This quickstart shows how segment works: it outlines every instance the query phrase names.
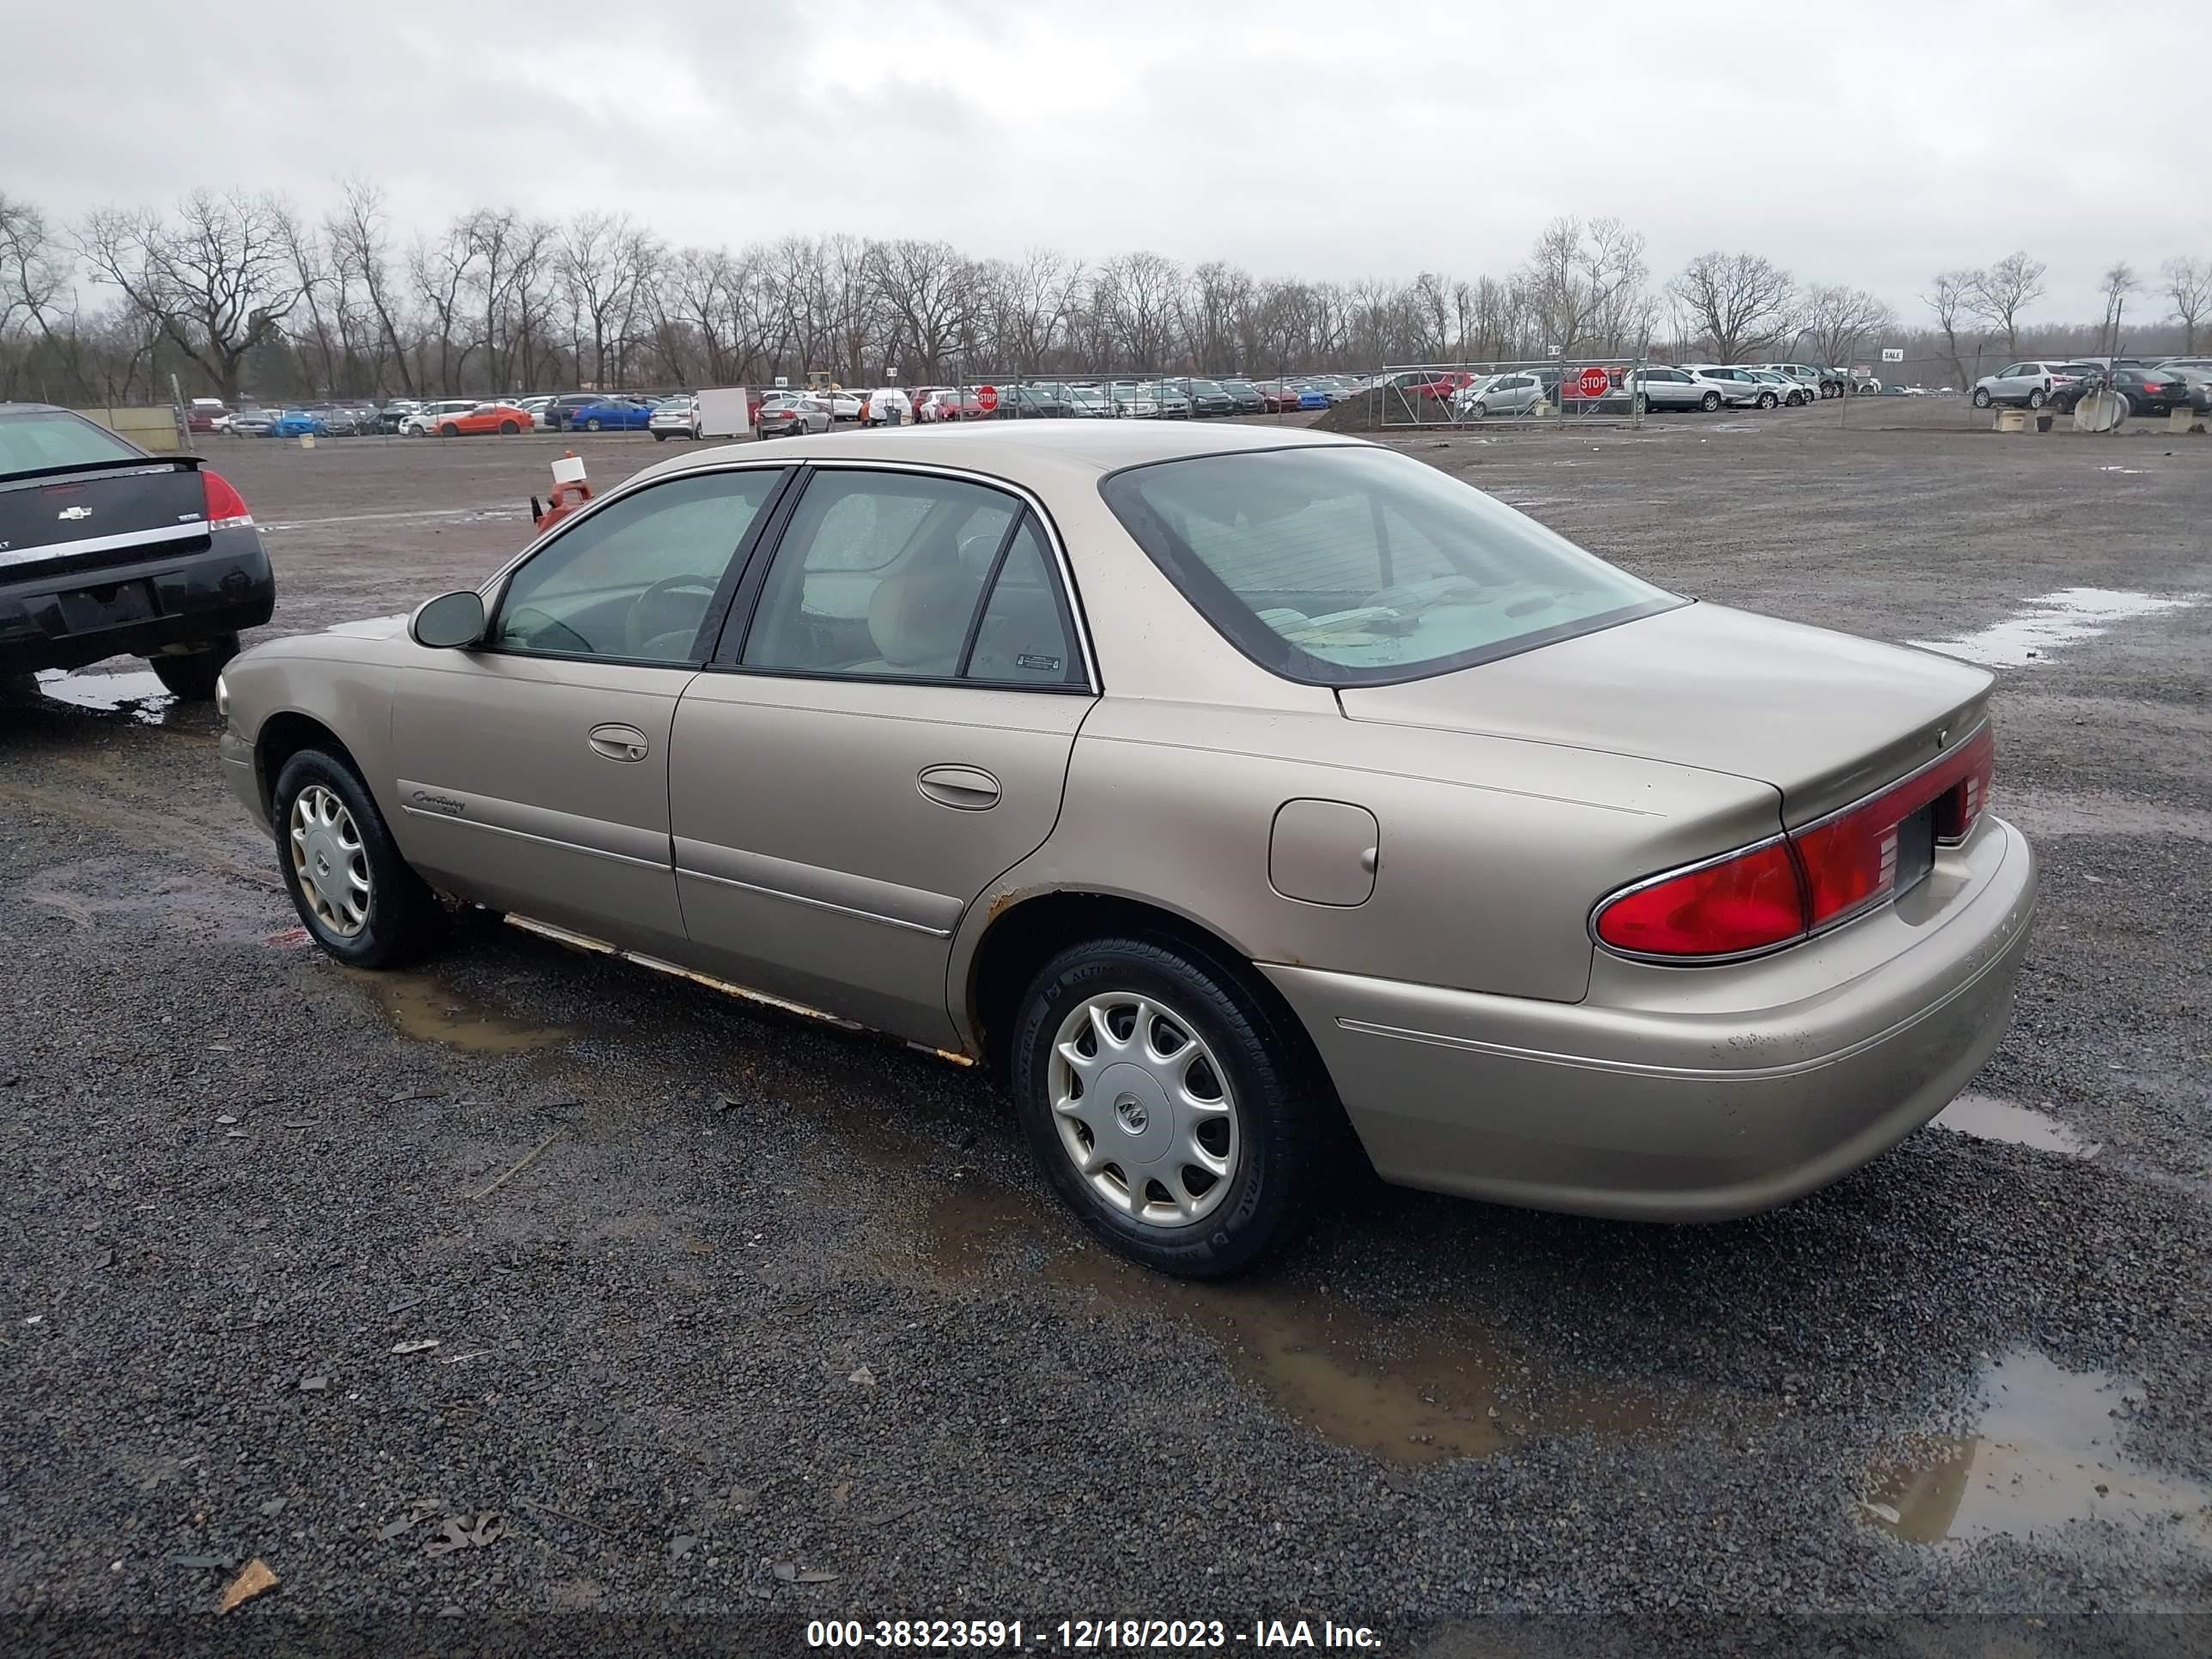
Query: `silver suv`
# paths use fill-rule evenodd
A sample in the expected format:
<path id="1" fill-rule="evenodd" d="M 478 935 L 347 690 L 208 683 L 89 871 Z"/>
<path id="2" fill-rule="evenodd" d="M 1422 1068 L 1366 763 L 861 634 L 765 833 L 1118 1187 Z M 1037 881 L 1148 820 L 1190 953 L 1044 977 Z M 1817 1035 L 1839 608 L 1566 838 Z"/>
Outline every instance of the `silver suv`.
<path id="1" fill-rule="evenodd" d="M 1987 408 L 1995 404 L 2018 404 L 2039 410 L 2055 392 L 2094 371 L 2083 365 L 2068 362 L 2027 360 L 2010 364 L 1976 381 L 1971 398 L 1975 408 Z"/>

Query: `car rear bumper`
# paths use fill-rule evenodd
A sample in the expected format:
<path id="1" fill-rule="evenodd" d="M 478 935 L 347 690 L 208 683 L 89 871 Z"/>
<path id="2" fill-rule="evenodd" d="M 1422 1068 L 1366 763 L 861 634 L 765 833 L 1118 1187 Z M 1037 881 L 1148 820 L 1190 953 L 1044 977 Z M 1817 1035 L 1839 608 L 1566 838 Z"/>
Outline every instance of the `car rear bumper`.
<path id="1" fill-rule="evenodd" d="M 1990 818 L 1934 878 L 1960 882 L 1962 898 L 1903 951 L 1809 990 L 1820 940 L 1764 960 L 1790 996 L 1749 1012 L 1700 1012 L 1686 995 L 1669 1012 L 1546 1003 L 1263 963 L 1312 1036 L 1376 1171 L 1399 1183 L 1545 1209 L 1664 1221 L 1719 1220 L 1765 1210 L 1833 1182 L 1923 1126 L 1957 1094 L 1995 1048 L 2008 1023 L 2014 977 L 2029 937 L 2039 881 L 2029 845 L 2010 825 Z M 1686 988 L 1705 969 L 1662 969 Z"/>
<path id="2" fill-rule="evenodd" d="M 205 550 L 185 555 L 166 553 L 136 562 L 0 580 L 0 672 L 78 667 L 116 655 L 143 655 L 264 624 L 273 611 L 274 583 L 267 556 L 253 528 L 215 531 Z"/>

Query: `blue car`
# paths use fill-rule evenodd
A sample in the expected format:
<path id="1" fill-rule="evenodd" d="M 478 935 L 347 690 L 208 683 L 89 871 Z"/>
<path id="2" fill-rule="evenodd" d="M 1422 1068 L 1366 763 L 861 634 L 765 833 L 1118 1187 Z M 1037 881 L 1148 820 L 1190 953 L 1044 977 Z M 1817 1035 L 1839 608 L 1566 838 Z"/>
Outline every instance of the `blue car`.
<path id="1" fill-rule="evenodd" d="M 331 435 L 330 425 L 319 416 L 304 410 L 287 410 L 267 427 L 267 436 L 282 439 L 309 435 L 323 437 Z"/>
<path id="2" fill-rule="evenodd" d="M 568 410 L 566 423 L 568 430 L 647 430 L 653 406 L 625 399 L 611 398 Z"/>
<path id="3" fill-rule="evenodd" d="M 1309 386 L 1299 388 L 1298 407 L 1302 410 L 1325 410 L 1331 406 L 1326 393 L 1315 387 Z"/>

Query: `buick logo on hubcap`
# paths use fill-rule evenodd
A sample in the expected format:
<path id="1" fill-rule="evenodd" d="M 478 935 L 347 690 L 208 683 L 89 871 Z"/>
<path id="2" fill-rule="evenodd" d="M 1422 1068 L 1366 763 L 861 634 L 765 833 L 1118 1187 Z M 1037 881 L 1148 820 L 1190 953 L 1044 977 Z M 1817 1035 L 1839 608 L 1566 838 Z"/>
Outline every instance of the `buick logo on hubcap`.
<path id="1" fill-rule="evenodd" d="M 1115 1109 L 1120 1125 L 1132 1135 L 1141 1134 L 1149 1123 L 1149 1114 L 1144 1103 L 1132 1095 L 1124 1095 L 1116 1101 Z"/>

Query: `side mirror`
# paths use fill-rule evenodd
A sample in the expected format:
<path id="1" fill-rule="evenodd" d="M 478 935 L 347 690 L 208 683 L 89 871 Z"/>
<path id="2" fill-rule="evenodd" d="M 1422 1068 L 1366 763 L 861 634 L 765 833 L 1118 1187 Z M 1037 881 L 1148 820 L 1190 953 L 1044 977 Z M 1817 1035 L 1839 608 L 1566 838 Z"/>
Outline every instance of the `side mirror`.
<path id="1" fill-rule="evenodd" d="M 471 589 L 444 594 L 424 603 L 413 613 L 409 624 L 410 636 L 419 645 L 433 649 L 458 648 L 474 645 L 482 639 L 487 621 L 482 596 Z"/>

